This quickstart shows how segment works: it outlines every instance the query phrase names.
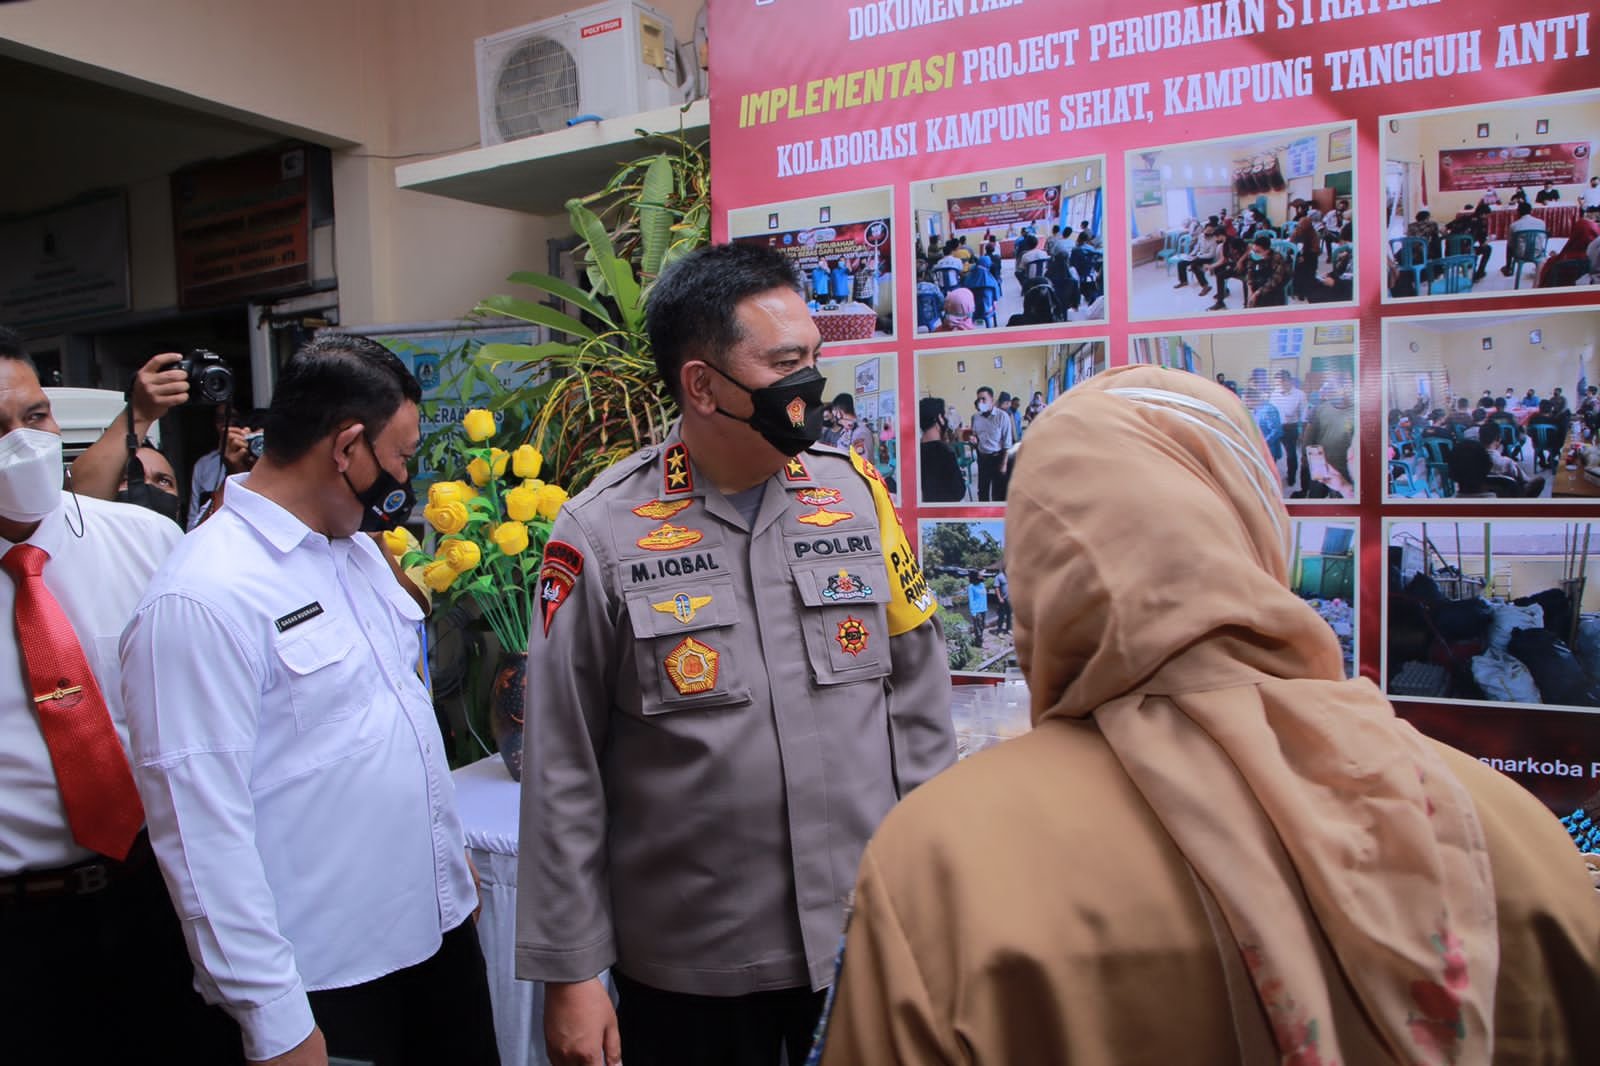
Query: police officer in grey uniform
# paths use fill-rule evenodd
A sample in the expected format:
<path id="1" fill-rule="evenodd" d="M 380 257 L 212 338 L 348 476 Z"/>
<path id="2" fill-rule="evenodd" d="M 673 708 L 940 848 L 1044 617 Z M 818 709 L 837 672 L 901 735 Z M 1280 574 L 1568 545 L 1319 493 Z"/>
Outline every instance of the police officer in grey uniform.
<path id="1" fill-rule="evenodd" d="M 657 365 L 684 412 L 664 441 L 616 464 L 564 508 L 545 552 L 530 646 L 516 955 L 518 977 L 545 982 L 545 1032 L 552 1063 L 642 1066 L 772 1066 L 803 1062 L 826 988 L 861 850 L 897 799 L 955 760 L 946 651 L 930 594 L 881 479 L 858 455 L 817 445 L 825 380 L 815 367 L 820 338 L 783 257 L 764 248 L 728 245 L 701 249 L 667 271 L 650 297 L 648 325 Z M 611 966 L 620 1001 L 616 1014 L 597 975 Z"/>

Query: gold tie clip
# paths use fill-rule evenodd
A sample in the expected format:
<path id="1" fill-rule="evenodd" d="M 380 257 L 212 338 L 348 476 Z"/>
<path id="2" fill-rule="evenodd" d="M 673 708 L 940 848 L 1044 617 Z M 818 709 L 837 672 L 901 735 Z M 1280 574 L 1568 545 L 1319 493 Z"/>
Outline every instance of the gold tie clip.
<path id="1" fill-rule="evenodd" d="M 34 703 L 42 703 L 47 701 L 64 699 L 66 696 L 79 693 L 83 690 L 83 685 L 67 687 L 58 687 L 52 692 L 34 697 Z"/>

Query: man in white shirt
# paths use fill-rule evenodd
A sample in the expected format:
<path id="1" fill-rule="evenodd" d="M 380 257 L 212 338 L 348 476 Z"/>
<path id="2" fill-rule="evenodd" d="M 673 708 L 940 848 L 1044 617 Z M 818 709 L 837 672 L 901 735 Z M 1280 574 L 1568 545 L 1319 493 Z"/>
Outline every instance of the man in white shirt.
<path id="1" fill-rule="evenodd" d="M 1516 209 L 1517 217 L 1509 224 L 1506 251 L 1507 262 L 1501 269 L 1502 275 L 1509 276 L 1513 273 L 1511 257 L 1515 236 L 1518 232 L 1535 231 L 1545 232 L 1547 228 L 1544 220 L 1533 214 L 1533 208 L 1525 201 L 1519 202 Z"/>
<path id="2" fill-rule="evenodd" d="M 0 1015 L 7 1019 L 0 1058 L 9 1063 L 146 1062 L 207 1066 L 240 1062 L 239 1035 L 224 1014 L 205 1005 L 195 991 L 179 925 L 142 827 L 143 816 L 129 764 L 115 642 L 147 582 L 181 537 L 177 525 L 140 507 L 63 494 L 61 440 L 49 402 L 16 334 L 0 326 L 0 601 L 7 637 L 0 640 Z"/>
<path id="3" fill-rule="evenodd" d="M 1301 425 L 1305 420 L 1307 412 L 1307 397 L 1287 370 L 1278 370 L 1276 377 L 1276 391 L 1268 398 L 1280 415 L 1282 426 L 1281 445 L 1287 453 L 1286 484 L 1293 485 L 1297 479 L 1299 460 L 1299 442 Z"/>
<path id="4" fill-rule="evenodd" d="M 224 506 L 186 539 L 152 582 L 122 640 L 123 681 L 137 776 L 150 815 L 151 839 L 178 908 L 202 992 L 238 1022 L 248 1060 L 282 1066 L 326 1066 L 330 1052 L 388 1066 L 497 1064 L 484 963 L 471 918 L 477 902 L 443 747 L 428 692 L 417 676 L 419 612 L 367 532 L 402 522 L 412 503 L 405 469 L 419 443 L 419 386 L 393 353 L 367 338 L 332 335 L 307 344 L 285 367 L 265 423 L 265 454 L 250 473 L 228 480 Z"/>

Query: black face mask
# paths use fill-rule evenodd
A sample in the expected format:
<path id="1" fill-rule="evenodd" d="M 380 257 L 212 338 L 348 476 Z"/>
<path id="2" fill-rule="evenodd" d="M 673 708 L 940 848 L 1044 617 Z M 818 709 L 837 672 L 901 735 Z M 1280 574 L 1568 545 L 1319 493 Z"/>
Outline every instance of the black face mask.
<path id="1" fill-rule="evenodd" d="M 414 508 L 415 498 L 409 479 L 401 481 L 388 472 L 378 461 L 371 440 L 366 440 L 378 467 L 378 473 L 371 485 L 363 490 L 357 490 L 345 471 L 342 475 L 347 485 L 364 510 L 360 530 L 367 533 L 386 532 L 404 524 Z"/>
<path id="2" fill-rule="evenodd" d="M 750 418 L 741 418 L 717 406 L 718 413 L 749 425 L 779 452 L 789 457 L 795 456 L 817 442 L 822 432 L 823 397 L 827 379 L 813 366 L 801 369 L 768 386 L 752 390 L 710 362 L 705 364 L 751 396 L 754 410 Z"/>
<path id="3" fill-rule="evenodd" d="M 142 462 L 136 457 L 130 459 L 126 472 L 127 487 L 116 492 L 115 501 L 140 506 L 162 515 L 179 524 L 179 498 L 146 482 Z"/>

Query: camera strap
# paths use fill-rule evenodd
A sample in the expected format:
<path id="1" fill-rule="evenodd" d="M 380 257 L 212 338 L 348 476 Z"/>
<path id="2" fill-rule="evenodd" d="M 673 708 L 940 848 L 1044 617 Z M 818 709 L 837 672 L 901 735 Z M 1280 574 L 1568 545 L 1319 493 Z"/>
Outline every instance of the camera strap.
<path id="1" fill-rule="evenodd" d="M 125 440 L 128 456 L 125 472 L 125 477 L 131 492 L 135 485 L 144 484 L 145 474 L 142 463 L 136 455 L 140 443 L 135 432 L 132 407 L 132 397 L 130 389 L 125 410 L 127 425 Z"/>

